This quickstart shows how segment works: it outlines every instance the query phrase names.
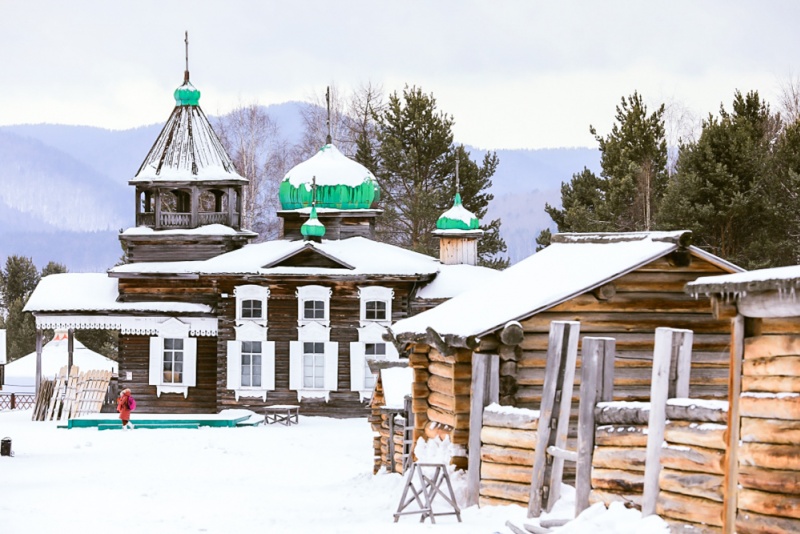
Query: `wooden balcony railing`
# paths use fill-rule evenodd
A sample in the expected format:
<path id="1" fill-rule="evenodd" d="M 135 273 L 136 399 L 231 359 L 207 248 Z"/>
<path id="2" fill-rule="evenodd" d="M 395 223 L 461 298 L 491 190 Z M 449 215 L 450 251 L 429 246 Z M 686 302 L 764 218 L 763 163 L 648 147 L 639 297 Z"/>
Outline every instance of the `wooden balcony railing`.
<path id="1" fill-rule="evenodd" d="M 145 212 L 137 214 L 137 226 L 146 226 L 152 228 L 165 229 L 192 228 L 191 219 L 191 213 L 171 212 L 162 212 L 160 215 L 160 224 L 156 226 L 155 212 Z M 198 217 L 197 226 L 202 226 L 212 224 L 216 224 L 229 225 L 228 212 L 199 212 Z M 240 213 L 233 213 L 234 226 L 238 227 L 240 219 Z"/>

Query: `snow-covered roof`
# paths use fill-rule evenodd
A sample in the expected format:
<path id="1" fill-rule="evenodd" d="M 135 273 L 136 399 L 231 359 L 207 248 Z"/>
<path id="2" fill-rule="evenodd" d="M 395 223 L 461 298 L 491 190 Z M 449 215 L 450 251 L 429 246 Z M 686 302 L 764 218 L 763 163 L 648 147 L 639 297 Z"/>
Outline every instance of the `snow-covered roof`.
<path id="1" fill-rule="evenodd" d="M 326 144 L 315 155 L 292 168 L 284 177 L 282 181 L 288 181 L 292 186 L 297 187 L 304 184 L 310 187 L 314 178 L 317 186 L 326 186 L 345 185 L 351 187 L 356 187 L 367 181 L 377 182 L 374 176 L 366 167 L 342 154 L 333 144 Z"/>
<path id="2" fill-rule="evenodd" d="M 439 273 L 434 280 L 423 287 L 417 292 L 417 297 L 423 299 L 448 299 L 465 292 L 483 285 L 490 284 L 500 274 L 498 270 L 477 266 L 458 264 L 456 265 L 441 265 Z"/>
<path id="3" fill-rule="evenodd" d="M 750 292 L 775 290 L 784 293 L 792 293 L 797 291 L 800 286 L 800 265 L 796 265 L 714 276 L 703 277 L 687 284 L 687 291 L 694 295 L 711 294 L 745 294 Z"/>
<path id="4" fill-rule="evenodd" d="M 384 394 L 384 406 L 388 408 L 403 408 L 405 396 L 411 394 L 413 379 L 413 369 L 409 367 L 392 367 L 379 370 L 381 377 L 381 382 Z"/>
<path id="5" fill-rule="evenodd" d="M 175 108 L 135 176 L 129 183 L 200 181 L 233 181 L 246 182 L 245 178 L 238 174 L 231 160 L 202 110 L 198 105 L 179 105 Z"/>
<path id="6" fill-rule="evenodd" d="M 24 311 L 45 313 L 90 311 L 121 312 L 131 312 L 135 311 L 165 313 L 211 313 L 211 307 L 202 304 L 169 302 L 117 302 L 118 293 L 118 281 L 104 273 L 63 273 L 50 275 L 43 278 L 36 287 L 25 306 Z"/>
<path id="7" fill-rule="evenodd" d="M 255 233 L 248 231 L 238 231 L 230 227 L 220 224 L 210 224 L 195 228 L 156 230 L 150 227 L 144 226 L 133 227 L 126 229 L 121 233 L 124 235 L 151 235 L 155 234 L 162 235 L 225 235 L 246 234 L 255 236 Z"/>
<path id="8" fill-rule="evenodd" d="M 550 246 L 502 272 L 487 284 L 463 293 L 432 309 L 398 322 L 391 328 L 395 335 L 408 334 L 423 334 L 429 326 L 441 335 L 450 334 L 469 336 L 487 333 L 511 321 L 524 318 L 600 286 L 642 266 L 679 248 L 679 242 L 688 242 L 687 232 L 651 232 L 584 234 L 556 234 Z M 716 257 L 717 263 L 735 271 L 740 269 Z M 693 254 L 710 256 L 694 247 L 688 247 Z"/>
<path id="9" fill-rule="evenodd" d="M 68 364 L 68 340 L 65 333 L 57 332 L 55 338 L 42 347 L 42 377 L 51 377 L 57 375 L 60 369 Z M 117 362 L 87 348 L 78 340 L 73 339 L 73 364 L 79 367 L 81 372 L 92 370 L 109 370 L 115 372 L 119 371 Z M 6 379 L 20 377 L 36 377 L 36 351 L 5 365 L 5 371 Z"/>
<path id="10" fill-rule="evenodd" d="M 352 237 L 344 240 L 324 240 L 320 243 L 309 241 L 277 240 L 247 245 L 239 249 L 203 261 L 135 263 L 114 267 L 110 272 L 118 274 L 125 273 L 177 274 L 258 274 L 303 275 L 394 275 L 403 276 L 436 274 L 442 265 L 434 258 L 388 244 L 377 242 L 361 237 Z M 325 256 L 337 260 L 344 265 L 351 265 L 354 269 L 295 266 L 282 266 L 268 267 L 303 250 L 312 248 Z"/>

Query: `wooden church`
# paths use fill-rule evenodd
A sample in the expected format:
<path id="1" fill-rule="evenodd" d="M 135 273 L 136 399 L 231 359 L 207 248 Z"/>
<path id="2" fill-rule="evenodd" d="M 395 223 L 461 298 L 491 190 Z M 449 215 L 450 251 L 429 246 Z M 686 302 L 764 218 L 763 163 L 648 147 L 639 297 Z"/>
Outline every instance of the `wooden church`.
<path id="1" fill-rule="evenodd" d="M 279 185 L 283 238 L 250 245 L 255 234 L 242 227 L 242 195 L 248 180 L 239 175 L 199 105 L 200 93 L 189 81 L 188 65 L 183 83 L 175 92 L 176 107 L 130 184 L 136 191 L 136 226 L 119 234 L 129 262 L 104 273 L 71 273 L 48 276 L 41 281 L 24 309 L 34 314 L 38 329 L 107 329 L 119 331 L 119 384 L 132 390 L 141 413 L 215 413 L 227 408 L 257 408 L 277 404 L 300 404 L 302 413 L 343 417 L 365 415 L 374 380 L 367 360 L 399 358 L 394 346 L 381 338 L 390 324 L 419 310 L 427 309 L 497 273 L 475 265 L 477 222 L 459 203 L 439 221 L 447 255 L 443 261 L 373 240 L 379 193 L 378 182 L 369 170 L 344 155 L 329 140 L 316 155 L 293 168 Z"/>

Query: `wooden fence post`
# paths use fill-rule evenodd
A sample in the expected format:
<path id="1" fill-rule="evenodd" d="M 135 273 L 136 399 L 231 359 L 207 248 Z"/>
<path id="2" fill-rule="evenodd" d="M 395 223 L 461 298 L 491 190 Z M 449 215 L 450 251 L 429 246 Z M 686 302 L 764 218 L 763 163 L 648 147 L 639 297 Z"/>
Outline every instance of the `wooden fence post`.
<path id="1" fill-rule="evenodd" d="M 480 466 L 481 432 L 484 407 L 493 402 L 498 402 L 499 382 L 499 356 L 495 354 L 483 353 L 472 353 L 472 374 L 469 427 L 466 507 L 479 503 L 480 477 Z"/>
<path id="2" fill-rule="evenodd" d="M 729 381 L 729 389 L 728 398 L 729 404 L 727 426 L 727 447 L 724 460 L 725 464 L 725 470 L 723 492 L 723 534 L 735 534 L 735 524 L 738 501 L 738 451 L 740 436 L 740 406 L 745 329 L 745 321 L 743 315 L 738 315 L 731 320 L 732 340 L 730 352 Z"/>
<path id="3" fill-rule="evenodd" d="M 528 508 L 528 517 L 538 517 L 541 513 L 544 500 L 551 506 L 557 500 L 560 489 L 560 484 L 563 467 L 563 458 L 553 457 L 552 463 L 548 463 L 547 450 L 551 445 L 562 450 L 565 446 L 568 428 L 571 397 L 574 379 L 580 323 L 575 321 L 551 321 L 546 361 L 545 377 L 543 386 L 536 445 L 531 480 L 531 490 Z M 569 399 L 556 398 L 558 382 L 562 384 L 561 392 L 569 394 Z M 561 402 L 558 416 L 554 418 L 553 413 L 556 402 Z M 548 466 L 551 475 L 548 481 L 549 486 L 545 489 L 544 484 Z M 551 430 L 555 430 L 555 439 L 551 438 Z M 557 480 L 558 484 L 552 484 L 552 480 Z"/>
<path id="4" fill-rule="evenodd" d="M 687 330 L 681 330 L 664 327 L 656 328 L 651 387 L 644 484 L 642 502 L 642 516 L 655 514 L 659 490 L 660 454 L 664 439 L 666 416 L 666 403 L 671 394 L 688 396 L 688 391 L 693 333 Z"/>
<path id="5" fill-rule="evenodd" d="M 582 361 L 577 442 L 578 458 L 576 464 L 576 492 L 575 515 L 578 515 L 589 506 L 589 496 L 591 489 L 591 472 L 595 435 L 595 408 L 599 399 L 605 401 L 613 399 L 613 370 L 615 347 L 615 338 L 584 337 L 582 343 Z"/>

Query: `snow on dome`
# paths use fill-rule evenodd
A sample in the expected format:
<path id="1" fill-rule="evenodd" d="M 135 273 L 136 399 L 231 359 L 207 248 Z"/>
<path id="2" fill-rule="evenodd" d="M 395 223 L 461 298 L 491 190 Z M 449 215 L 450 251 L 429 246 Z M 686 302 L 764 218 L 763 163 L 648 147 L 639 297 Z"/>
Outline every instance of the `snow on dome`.
<path id="1" fill-rule="evenodd" d="M 318 207 L 346 209 L 368 209 L 379 199 L 379 191 L 376 178 L 367 168 L 344 155 L 333 144 L 326 144 L 314 156 L 292 168 L 285 176 L 280 186 L 279 196 L 283 209 L 297 209 L 310 206 L 313 200 L 312 183 L 316 182 L 316 202 Z"/>
<path id="2" fill-rule="evenodd" d="M 301 234 L 305 237 L 309 238 L 310 237 L 320 238 L 324 235 L 326 230 L 324 225 L 318 219 L 315 206 L 312 207 L 309 219 L 301 226 Z"/>
<path id="3" fill-rule="evenodd" d="M 456 193 L 453 206 L 439 217 L 436 224 L 438 230 L 477 230 L 480 226 L 480 221 L 474 214 L 463 207 L 460 194 Z"/>

